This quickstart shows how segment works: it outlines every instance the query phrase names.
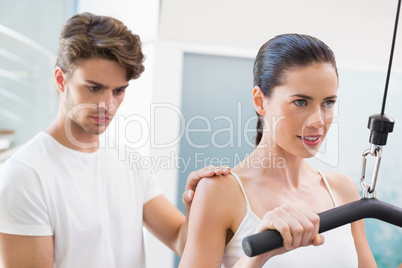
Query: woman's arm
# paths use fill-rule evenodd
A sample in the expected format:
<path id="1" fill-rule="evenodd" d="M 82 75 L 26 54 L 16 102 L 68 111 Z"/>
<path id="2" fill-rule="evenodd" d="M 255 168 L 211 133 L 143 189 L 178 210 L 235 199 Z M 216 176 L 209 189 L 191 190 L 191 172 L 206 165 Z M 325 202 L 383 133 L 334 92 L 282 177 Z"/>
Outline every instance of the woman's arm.
<path id="1" fill-rule="evenodd" d="M 236 181 L 230 176 L 213 180 L 209 179 L 204 179 L 199 183 L 193 202 L 190 214 L 188 238 L 184 252 L 181 260 L 180 267 L 220 267 L 221 265 L 228 232 L 230 229 L 234 233 L 246 213 L 246 206 L 244 197 Z M 315 245 L 321 245 L 324 241 L 322 236 L 318 235 L 319 221 L 318 215 L 312 212 L 300 210 L 292 206 L 284 205 L 265 214 L 261 224 L 256 231 L 257 232 L 267 229 L 275 229 L 279 231 L 284 239 L 284 247 L 252 258 L 247 257 L 243 255 L 235 267 L 261 267 L 271 257 L 302 246 Z"/>
<path id="2" fill-rule="evenodd" d="M 233 227 L 237 212 L 245 216 L 246 210 L 246 205 L 240 189 L 236 181 L 230 176 L 220 176 L 219 178 L 209 179 L 202 179 L 199 183 L 192 203 L 189 220 L 188 233 L 186 246 L 180 263 L 180 267 L 221 267 L 222 260 L 228 231 Z"/>
<path id="3" fill-rule="evenodd" d="M 377 267 L 376 263 L 366 238 L 364 220 L 360 220 L 355 222 L 351 223 L 351 229 L 354 240 L 356 250 L 358 257 L 358 268 L 366 268 Z M 336 174 L 331 174 L 330 177 L 332 177 L 330 184 L 337 194 L 339 198 L 337 199 L 340 201 L 340 205 L 346 204 L 360 199 L 360 195 L 357 187 L 355 182 L 349 177 L 344 175 Z"/>
<path id="4" fill-rule="evenodd" d="M 351 224 L 351 228 L 357 253 L 358 257 L 358 267 L 361 268 L 366 268 L 377 267 L 376 263 L 369 246 L 366 238 L 364 220 L 360 220 Z"/>

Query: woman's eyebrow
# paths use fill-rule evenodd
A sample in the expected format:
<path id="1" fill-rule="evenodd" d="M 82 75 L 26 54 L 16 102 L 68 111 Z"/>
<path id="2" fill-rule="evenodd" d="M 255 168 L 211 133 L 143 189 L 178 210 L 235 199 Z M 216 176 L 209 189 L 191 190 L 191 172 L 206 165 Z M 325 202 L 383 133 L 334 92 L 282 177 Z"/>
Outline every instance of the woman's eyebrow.
<path id="1" fill-rule="evenodd" d="M 337 95 L 334 95 L 324 98 L 324 100 L 337 99 Z"/>
<path id="2" fill-rule="evenodd" d="M 312 97 L 307 95 L 301 94 L 293 94 L 295 95 L 291 95 L 291 97 L 297 97 L 309 100 L 311 100 L 314 98 Z M 332 96 L 325 97 L 324 100 L 336 99 L 337 97 L 337 95 L 330 95 Z"/>
<path id="3" fill-rule="evenodd" d="M 297 97 L 310 100 L 314 99 L 310 96 L 302 94 L 293 94 L 295 95 L 291 95 L 291 97 Z"/>

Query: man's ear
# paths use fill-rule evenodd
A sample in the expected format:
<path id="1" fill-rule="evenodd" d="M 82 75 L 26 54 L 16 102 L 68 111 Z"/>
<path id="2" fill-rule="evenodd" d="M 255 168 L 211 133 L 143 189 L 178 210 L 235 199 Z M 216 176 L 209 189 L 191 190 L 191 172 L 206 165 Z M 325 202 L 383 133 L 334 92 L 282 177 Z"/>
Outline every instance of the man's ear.
<path id="1" fill-rule="evenodd" d="M 61 67 L 57 67 L 55 70 L 54 75 L 55 83 L 57 88 L 60 93 L 64 93 L 65 89 L 66 76 Z"/>
<path id="2" fill-rule="evenodd" d="M 264 94 L 259 86 L 256 86 L 253 90 L 253 101 L 256 112 L 260 115 L 264 116 L 266 113 L 266 108 L 264 104 L 266 100 L 266 98 Z"/>

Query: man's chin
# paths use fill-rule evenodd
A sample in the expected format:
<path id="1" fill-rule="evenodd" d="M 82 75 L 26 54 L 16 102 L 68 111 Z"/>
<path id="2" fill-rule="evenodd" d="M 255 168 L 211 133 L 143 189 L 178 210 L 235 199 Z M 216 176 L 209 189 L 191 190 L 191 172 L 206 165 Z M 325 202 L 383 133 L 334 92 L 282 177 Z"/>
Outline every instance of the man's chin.
<path id="1" fill-rule="evenodd" d="M 106 127 L 105 129 L 101 129 L 88 132 L 88 134 L 95 135 L 99 135 L 103 134 L 106 130 Z"/>
<path id="2" fill-rule="evenodd" d="M 100 135 L 104 133 L 106 131 L 107 127 L 108 126 L 102 126 L 98 127 L 92 128 L 86 131 L 88 134 L 93 135 Z"/>

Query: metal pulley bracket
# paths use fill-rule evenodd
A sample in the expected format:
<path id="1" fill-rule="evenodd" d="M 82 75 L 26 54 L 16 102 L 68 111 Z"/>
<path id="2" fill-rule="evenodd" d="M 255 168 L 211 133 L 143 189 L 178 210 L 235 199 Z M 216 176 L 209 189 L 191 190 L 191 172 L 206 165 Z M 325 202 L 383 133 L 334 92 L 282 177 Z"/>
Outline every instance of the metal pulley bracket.
<path id="1" fill-rule="evenodd" d="M 374 199 L 375 197 L 375 191 L 378 174 L 382 153 L 381 147 L 377 147 L 373 146 L 370 148 L 363 152 L 361 175 L 360 183 L 363 189 L 363 197 L 367 199 L 369 193 L 371 194 Z M 369 154 L 377 158 L 376 159 L 376 160 L 374 169 L 371 183 L 370 185 L 366 184 L 365 180 L 365 176 L 367 157 Z"/>
<path id="2" fill-rule="evenodd" d="M 382 146 L 386 145 L 388 134 L 393 131 L 394 125 L 394 120 L 390 117 L 386 115 L 378 114 L 374 114 L 369 117 L 368 127 L 371 131 L 369 140 L 371 144 L 370 149 L 365 150 L 362 155 L 362 161 L 361 176 L 360 183 L 363 189 L 363 197 L 366 199 L 369 193 L 375 198 L 375 191 L 378 174 L 379 169 L 382 155 Z M 367 158 L 369 154 L 377 158 L 376 160 L 373 173 L 372 180 L 370 185 L 366 184 L 365 177 Z"/>

